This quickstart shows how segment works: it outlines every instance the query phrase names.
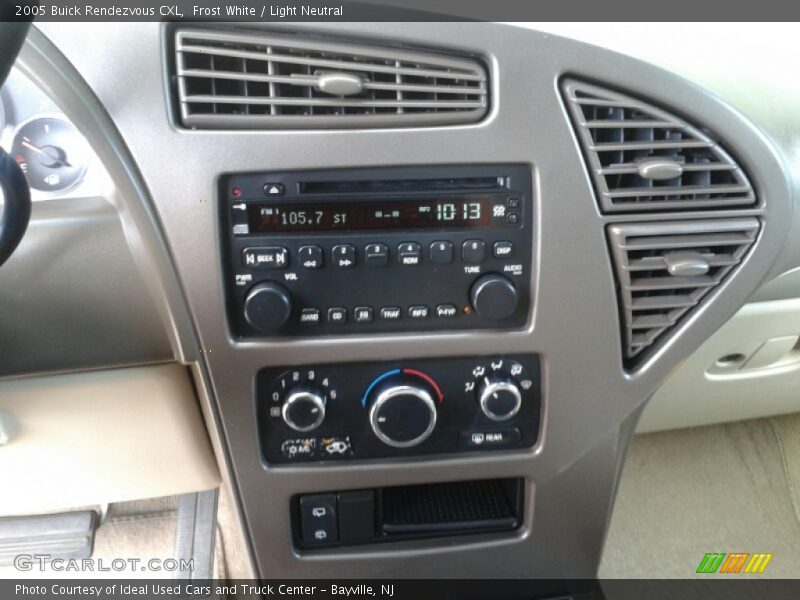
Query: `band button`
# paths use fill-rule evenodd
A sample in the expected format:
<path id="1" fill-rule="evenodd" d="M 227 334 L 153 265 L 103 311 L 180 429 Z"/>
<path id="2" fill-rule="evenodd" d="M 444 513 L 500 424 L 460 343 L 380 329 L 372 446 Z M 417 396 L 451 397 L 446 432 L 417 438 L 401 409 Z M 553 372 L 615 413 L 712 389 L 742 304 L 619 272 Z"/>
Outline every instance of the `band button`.
<path id="1" fill-rule="evenodd" d="M 300 318 L 300 323 L 308 325 L 315 325 L 320 323 L 320 311 L 315 308 L 304 308 L 301 313 Z"/>
<path id="2" fill-rule="evenodd" d="M 441 304 L 436 307 L 436 316 L 444 318 L 452 318 L 456 316 L 457 310 L 455 305 L 451 304 Z"/>
<path id="3" fill-rule="evenodd" d="M 423 319 L 428 317 L 430 312 L 428 306 L 420 305 L 415 306 L 408 307 L 408 314 L 409 318 L 416 319 Z"/>

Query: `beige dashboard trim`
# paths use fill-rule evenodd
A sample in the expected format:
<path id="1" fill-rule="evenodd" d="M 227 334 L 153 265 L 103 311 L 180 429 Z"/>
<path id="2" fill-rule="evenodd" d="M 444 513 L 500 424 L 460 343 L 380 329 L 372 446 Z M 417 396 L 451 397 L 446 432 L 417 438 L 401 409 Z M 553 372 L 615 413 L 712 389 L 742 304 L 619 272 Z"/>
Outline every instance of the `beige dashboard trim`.
<path id="1" fill-rule="evenodd" d="M 220 484 L 220 476 L 187 371 L 177 363 L 15 380 L 0 382 L 0 408 L 15 421 L 15 432 L 6 445 L 0 447 L 0 471 L 4 493 L 0 495 L 0 515 L 31 514 L 88 505 L 170 495 L 215 488 Z"/>

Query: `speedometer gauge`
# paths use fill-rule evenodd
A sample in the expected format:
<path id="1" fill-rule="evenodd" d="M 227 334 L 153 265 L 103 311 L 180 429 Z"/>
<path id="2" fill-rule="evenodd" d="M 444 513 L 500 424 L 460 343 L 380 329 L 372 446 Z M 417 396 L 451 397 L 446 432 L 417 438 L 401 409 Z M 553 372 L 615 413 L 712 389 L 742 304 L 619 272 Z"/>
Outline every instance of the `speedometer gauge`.
<path id="1" fill-rule="evenodd" d="M 65 121 L 56 118 L 42 117 L 30 121 L 22 125 L 17 131 L 12 144 L 12 155 L 23 170 L 30 186 L 37 190 L 49 192 L 63 191 L 74 186 L 83 178 L 87 164 L 87 151 L 85 141 L 76 129 Z"/>

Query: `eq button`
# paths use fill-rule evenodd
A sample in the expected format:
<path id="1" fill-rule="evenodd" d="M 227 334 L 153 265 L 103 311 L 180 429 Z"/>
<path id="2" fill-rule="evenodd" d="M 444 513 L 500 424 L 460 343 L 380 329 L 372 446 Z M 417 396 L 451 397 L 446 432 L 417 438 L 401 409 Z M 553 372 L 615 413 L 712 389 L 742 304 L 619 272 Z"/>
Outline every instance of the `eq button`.
<path id="1" fill-rule="evenodd" d="M 322 267 L 323 263 L 323 250 L 318 246 L 301 246 L 298 251 L 301 266 L 307 269 L 318 269 Z"/>
<path id="2" fill-rule="evenodd" d="M 371 307 L 361 306 L 363 307 L 356 307 L 354 310 L 354 320 L 357 322 L 371 322 L 373 319 L 373 308 Z"/>
<path id="3" fill-rule="evenodd" d="M 399 245 L 398 250 L 398 256 L 399 262 L 403 265 L 418 265 L 421 260 L 421 248 L 420 244 L 413 242 L 407 242 Z"/>
<path id="4" fill-rule="evenodd" d="M 333 247 L 332 252 L 334 265 L 340 268 L 351 268 L 355 266 L 356 260 L 356 250 L 352 245 L 346 244 L 341 244 Z"/>

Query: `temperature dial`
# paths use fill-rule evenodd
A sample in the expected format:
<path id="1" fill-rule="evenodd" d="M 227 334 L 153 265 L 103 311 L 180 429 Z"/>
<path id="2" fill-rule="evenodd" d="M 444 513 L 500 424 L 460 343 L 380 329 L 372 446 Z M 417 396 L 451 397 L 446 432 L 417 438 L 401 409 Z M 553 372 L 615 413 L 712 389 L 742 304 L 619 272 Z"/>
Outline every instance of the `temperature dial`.
<path id="1" fill-rule="evenodd" d="M 500 372 L 494 372 L 484 377 L 477 390 L 477 396 L 480 407 L 484 415 L 494 421 L 502 422 L 513 418 L 521 408 L 522 397 L 519 385 L 512 377 Z"/>
<path id="2" fill-rule="evenodd" d="M 321 425 L 325 418 L 327 399 L 327 394 L 322 388 L 315 386 L 301 385 L 290 388 L 284 398 L 281 409 L 281 415 L 286 425 L 299 432 L 306 432 L 314 430 Z"/>
<path id="3" fill-rule="evenodd" d="M 437 400 L 442 400 L 442 394 L 437 384 L 429 377 L 423 373 L 408 369 L 402 371 L 398 369 L 383 374 L 371 383 L 361 403 L 369 410 L 369 420 L 374 433 L 383 443 L 396 448 L 408 448 L 418 445 L 428 438 L 434 430 L 437 419 Z"/>

